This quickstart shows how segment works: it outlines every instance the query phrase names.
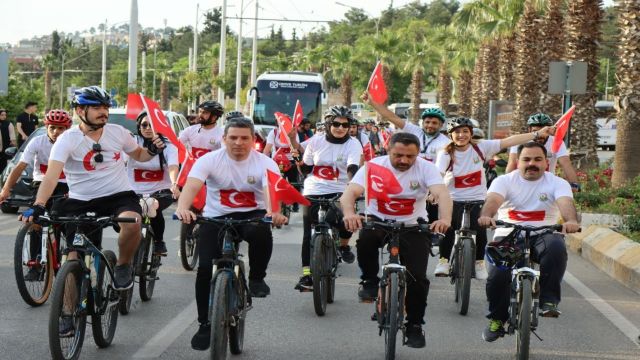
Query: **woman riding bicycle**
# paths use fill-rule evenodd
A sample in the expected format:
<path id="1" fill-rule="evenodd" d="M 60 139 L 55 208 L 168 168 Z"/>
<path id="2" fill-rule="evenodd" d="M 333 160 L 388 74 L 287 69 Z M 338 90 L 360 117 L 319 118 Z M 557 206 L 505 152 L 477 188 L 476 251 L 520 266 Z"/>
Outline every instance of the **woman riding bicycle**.
<path id="1" fill-rule="evenodd" d="M 332 106 L 324 115 L 326 131 L 324 136 L 315 136 L 307 140 L 303 158 L 305 169 L 313 167 L 312 174 L 305 179 L 303 195 L 307 197 L 324 198 L 333 198 L 344 191 L 351 179 L 358 169 L 362 153 L 362 147 L 358 141 L 349 135 L 349 127 L 356 122 L 350 109 L 344 106 Z M 310 291 L 313 285 L 310 271 L 311 227 L 317 208 L 313 206 L 302 206 L 303 220 L 303 239 L 301 256 L 303 275 L 294 289 L 302 291 Z M 356 260 L 348 243 L 353 233 L 346 230 L 341 220 L 343 214 L 333 214 L 329 212 L 326 219 L 334 226 L 339 229 L 340 244 L 339 248 L 343 262 L 352 263 Z"/>

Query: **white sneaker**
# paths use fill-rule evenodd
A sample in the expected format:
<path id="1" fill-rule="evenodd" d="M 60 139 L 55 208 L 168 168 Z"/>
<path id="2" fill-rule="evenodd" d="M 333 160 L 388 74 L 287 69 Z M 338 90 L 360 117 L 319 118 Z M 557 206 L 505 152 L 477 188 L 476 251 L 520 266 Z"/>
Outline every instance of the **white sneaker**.
<path id="1" fill-rule="evenodd" d="M 434 273 L 435 277 L 444 277 L 449 276 L 450 267 L 448 259 L 444 258 L 439 258 L 439 262 L 436 266 Z"/>
<path id="2" fill-rule="evenodd" d="M 477 260 L 475 264 L 475 278 L 479 280 L 485 280 L 488 278 L 488 274 L 485 267 L 484 260 Z"/>

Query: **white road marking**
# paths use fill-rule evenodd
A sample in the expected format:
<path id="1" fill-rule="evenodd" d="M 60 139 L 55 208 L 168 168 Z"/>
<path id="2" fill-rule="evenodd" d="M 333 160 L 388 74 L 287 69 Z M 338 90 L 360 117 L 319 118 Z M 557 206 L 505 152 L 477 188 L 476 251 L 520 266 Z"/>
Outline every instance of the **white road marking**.
<path id="1" fill-rule="evenodd" d="M 586 300 L 625 335 L 637 346 L 640 347 L 637 341 L 640 334 L 640 330 L 620 313 L 604 300 L 569 272 L 565 272 L 564 280 L 582 296 Z"/>

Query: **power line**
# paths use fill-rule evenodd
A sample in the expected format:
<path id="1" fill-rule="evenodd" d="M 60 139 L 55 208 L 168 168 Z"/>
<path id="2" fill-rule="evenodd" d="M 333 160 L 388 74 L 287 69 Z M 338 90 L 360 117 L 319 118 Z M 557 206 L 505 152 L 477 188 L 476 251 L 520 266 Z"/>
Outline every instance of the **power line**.
<path id="1" fill-rule="evenodd" d="M 333 20 L 316 20 L 294 19 L 287 19 L 271 18 L 267 18 L 245 17 L 233 17 L 227 16 L 227 19 L 251 20 L 264 20 L 269 21 L 290 22 L 302 22 L 321 23 L 325 23 L 336 22 Z"/>

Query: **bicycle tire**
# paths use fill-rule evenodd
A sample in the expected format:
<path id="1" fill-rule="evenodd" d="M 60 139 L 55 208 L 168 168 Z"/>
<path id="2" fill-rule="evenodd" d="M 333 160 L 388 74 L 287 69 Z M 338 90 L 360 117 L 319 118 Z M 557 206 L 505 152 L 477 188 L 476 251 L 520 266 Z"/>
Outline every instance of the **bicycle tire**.
<path id="1" fill-rule="evenodd" d="M 16 237 L 14 248 L 14 271 L 19 294 L 26 303 L 34 307 L 44 304 L 50 296 L 54 280 L 54 262 L 51 242 L 47 240 L 47 262 L 44 267 L 40 266 L 38 281 L 25 281 L 25 270 L 29 271 L 31 269 L 28 265 L 24 265 L 22 260 L 24 248 L 28 243 L 25 236 L 30 235 L 30 242 L 34 233 L 39 238 L 41 237 L 40 233 L 33 228 L 34 224 L 24 224 L 20 228 Z"/>
<path id="2" fill-rule="evenodd" d="M 520 300 L 518 312 L 518 319 L 516 332 L 516 344 L 517 360 L 529 360 L 529 354 L 530 339 L 531 327 L 532 303 L 532 288 L 531 279 L 524 278 L 521 280 L 520 295 L 519 293 Z"/>
<path id="3" fill-rule="evenodd" d="M 155 288 L 156 272 L 155 264 L 160 261 L 158 255 L 154 255 L 154 240 L 151 233 L 148 229 L 145 237 L 143 240 L 141 251 L 140 271 L 139 282 L 139 295 L 144 302 L 151 300 Z"/>
<path id="4" fill-rule="evenodd" d="M 101 260 L 97 275 L 97 290 L 94 295 L 101 297 L 100 302 L 107 302 L 104 306 L 104 313 L 100 314 L 103 309 L 96 309 L 99 311 L 92 314 L 92 331 L 95 343 L 100 348 L 108 347 L 112 343 L 116 330 L 119 311 L 118 312 L 119 294 L 114 290 L 111 276 L 106 274 L 107 268 L 103 261 Z M 114 252 L 106 249 L 103 253 L 105 257 L 112 269 L 116 266 L 116 256 Z M 94 310 L 96 302 L 94 298 Z M 118 301 L 113 304 L 112 301 Z"/>
<path id="5" fill-rule="evenodd" d="M 388 284 L 386 287 L 387 292 L 384 297 L 388 298 L 385 318 L 386 322 L 385 331 L 385 360 L 391 360 L 395 359 L 396 339 L 399 326 L 399 283 L 398 274 L 392 271 L 388 276 Z"/>
<path id="6" fill-rule="evenodd" d="M 66 289 L 68 284 L 75 286 L 76 298 L 79 293 L 83 281 L 89 282 L 85 278 L 80 264 L 78 260 L 72 260 L 66 262 L 59 271 L 54 286 L 48 324 L 48 336 L 50 352 L 54 360 L 75 360 L 79 358 L 83 345 L 86 328 L 86 309 L 82 309 L 81 303 L 79 299 L 71 300 L 67 299 L 67 303 L 75 303 L 72 316 L 75 329 L 74 336 L 70 338 L 64 337 L 60 337 L 59 329 L 60 325 L 60 320 L 63 314 L 63 306 L 65 302 Z M 85 285 L 89 288 L 89 283 Z M 70 349 L 66 350 L 69 345 Z"/>
<path id="7" fill-rule="evenodd" d="M 313 249 L 311 265 L 311 273 L 313 284 L 313 300 L 315 313 L 319 316 L 324 316 L 326 312 L 327 301 L 328 277 L 327 261 L 325 252 L 326 242 L 325 234 L 317 233 L 312 239 Z"/>
<path id="8" fill-rule="evenodd" d="M 464 238 L 460 240 L 462 243 L 462 249 L 458 253 L 456 280 L 456 292 L 458 295 L 458 299 L 457 303 L 458 307 L 458 311 L 460 315 L 467 315 L 470 299 L 470 290 L 474 264 L 474 253 L 471 238 Z"/>
<path id="9" fill-rule="evenodd" d="M 235 325 L 230 325 L 229 330 L 229 342 L 231 354 L 236 355 L 241 354 L 243 350 L 244 339 L 245 321 L 247 312 L 248 300 L 247 295 L 248 297 L 247 289 L 244 278 L 244 273 L 241 272 L 238 278 L 234 278 L 234 289 L 237 292 L 236 301 L 237 312 L 235 321 Z"/>
<path id="10" fill-rule="evenodd" d="M 230 271 L 224 270 L 215 274 L 211 287 L 209 306 L 209 313 L 211 324 L 210 357 L 213 360 L 222 360 L 227 358 L 227 346 L 229 342 L 228 337 L 229 331 L 229 324 L 228 320 L 229 312 L 228 306 L 229 302 L 229 296 L 228 292 L 229 286 L 229 282 L 232 281 L 232 276 Z"/>
<path id="11" fill-rule="evenodd" d="M 194 270 L 198 260 L 197 243 L 197 238 L 195 238 L 194 234 L 197 224 L 193 223 L 187 224 L 182 223 L 180 231 L 180 257 L 182 265 L 185 270 L 192 271 Z"/>

